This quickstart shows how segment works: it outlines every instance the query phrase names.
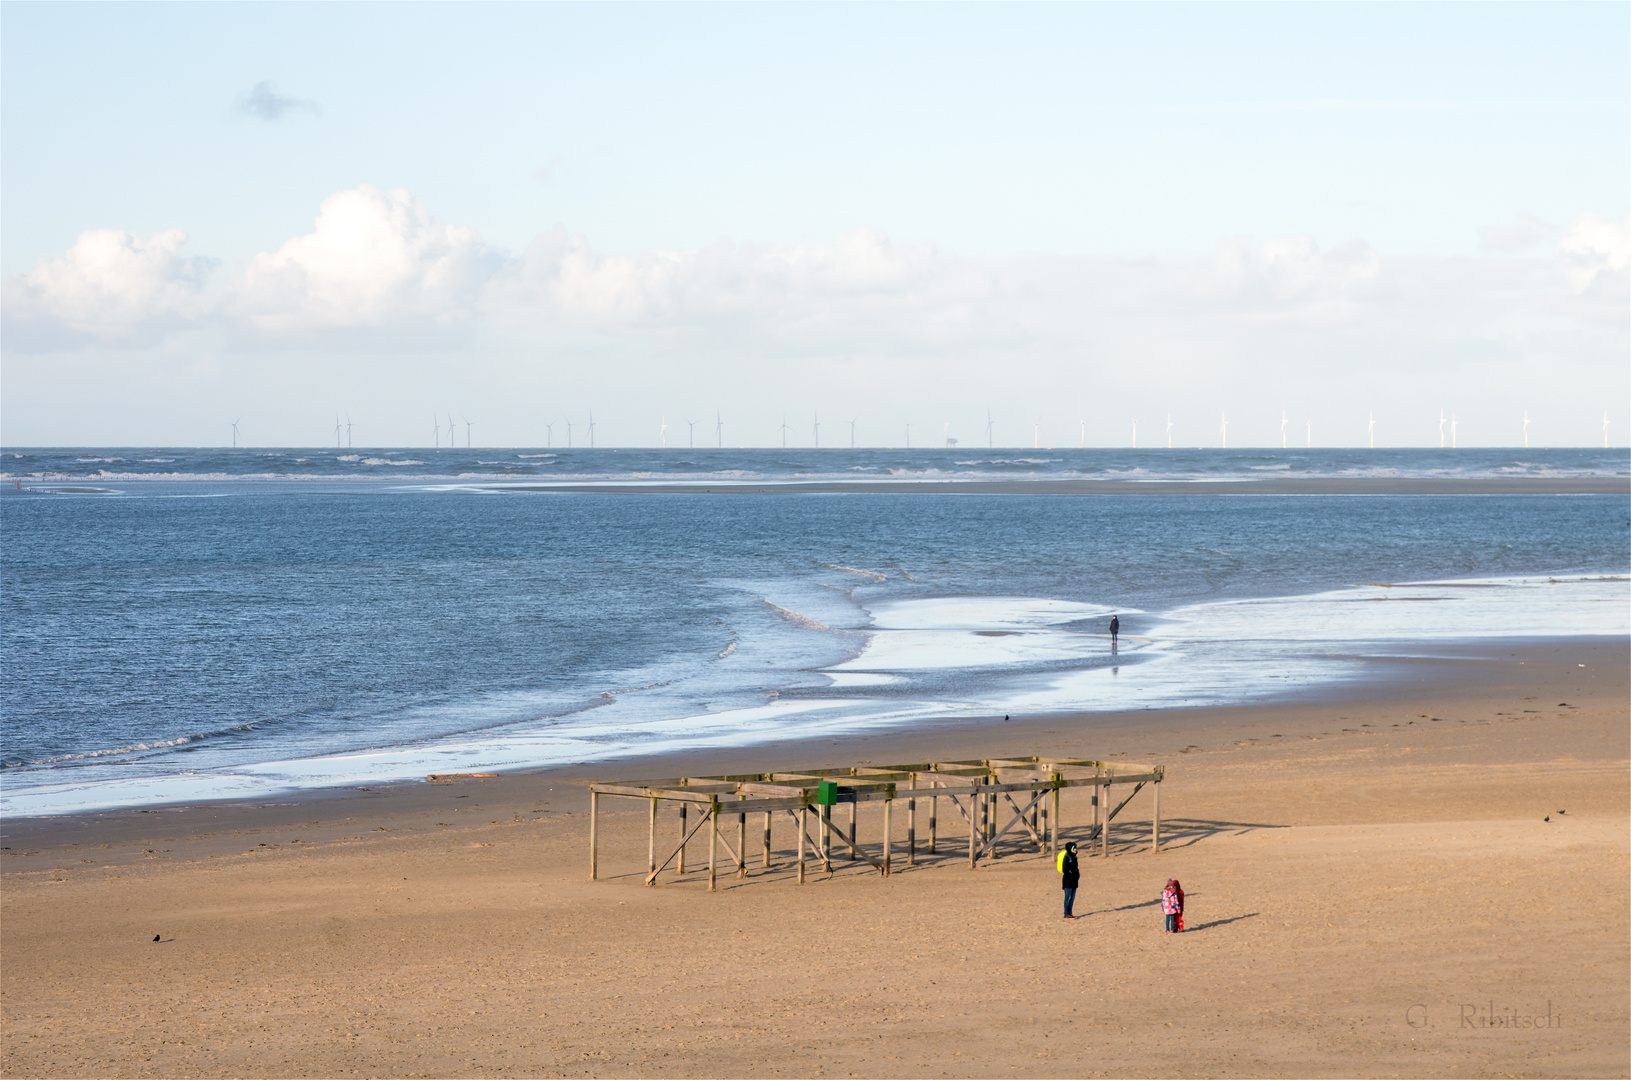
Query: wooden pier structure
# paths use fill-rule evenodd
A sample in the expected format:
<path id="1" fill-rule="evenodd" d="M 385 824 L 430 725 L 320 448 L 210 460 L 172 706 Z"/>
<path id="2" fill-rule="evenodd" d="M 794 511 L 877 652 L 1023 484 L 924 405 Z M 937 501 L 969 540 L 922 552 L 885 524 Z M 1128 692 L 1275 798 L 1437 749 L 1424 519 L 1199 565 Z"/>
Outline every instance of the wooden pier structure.
<path id="1" fill-rule="evenodd" d="M 835 840 L 849 859 L 868 862 L 886 876 L 891 873 L 895 843 L 892 831 L 894 802 L 906 800 L 905 863 L 916 864 L 919 802 L 927 803 L 927 853 L 936 853 L 941 800 L 946 800 L 967 825 L 968 866 L 975 869 L 981 859 L 998 857 L 998 844 L 1018 827 L 1015 842 L 1049 853 L 1059 849 L 1060 791 L 1074 787 L 1092 788 L 1089 850 L 1096 840 L 1108 856 L 1111 823 L 1146 784 L 1152 788 L 1151 851 L 1160 850 L 1160 787 L 1165 767 L 1080 759 L 1023 757 L 590 783 L 590 879 L 598 879 L 598 817 L 600 796 L 641 799 L 649 802 L 648 887 L 673 864 L 676 874 L 686 873 L 686 850 L 696 833 L 707 827 L 709 890 L 716 889 L 722 843 L 739 878 L 748 874 L 748 815 L 762 815 L 762 861 L 765 868 L 772 866 L 772 822 L 784 812 L 793 820 L 797 838 L 797 881 L 806 883 L 806 855 L 830 872 Z M 861 802 L 882 802 L 883 834 L 878 858 L 862 850 L 856 839 L 856 807 Z M 663 803 L 678 809 L 679 841 L 659 862 L 658 817 Z M 721 830 L 721 818 L 735 817 L 736 843 Z M 847 825 L 833 821 L 835 809 L 848 806 Z"/>

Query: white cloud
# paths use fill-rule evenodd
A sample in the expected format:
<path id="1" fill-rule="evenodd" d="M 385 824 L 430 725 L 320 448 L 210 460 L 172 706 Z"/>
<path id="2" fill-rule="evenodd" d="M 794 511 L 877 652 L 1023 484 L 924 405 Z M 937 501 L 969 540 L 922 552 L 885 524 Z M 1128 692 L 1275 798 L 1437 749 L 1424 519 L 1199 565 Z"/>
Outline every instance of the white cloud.
<path id="1" fill-rule="evenodd" d="M 325 199 L 312 231 L 247 260 L 205 294 L 206 262 L 181 256 L 182 234 L 86 233 L 71 251 L 6 284 L 7 350 L 44 352 L 83 344 L 142 345 L 189 327 L 211 329 L 243 351 L 282 350 L 286 356 L 370 352 L 391 358 L 409 350 L 512 357 L 517 372 L 542 364 L 590 392 L 599 383 L 622 394 L 669 379 L 743 387 L 851 384 L 1030 386 L 1035 394 L 1089 378 L 1102 386 L 1176 386 L 1244 378 L 1324 378 L 1326 373 L 1439 370 L 1540 357 L 1594 363 L 1624 347 L 1612 330 L 1626 309 L 1626 226 L 1588 214 L 1576 220 L 1553 258 L 1388 259 L 1360 239 L 1326 248 L 1307 236 L 1226 240 L 1204 259 L 965 256 L 860 228 L 820 243 L 713 244 L 697 249 L 602 253 L 585 238 L 556 228 L 516 257 L 488 247 L 473 230 L 439 221 L 409 193 L 364 186 Z"/>
<path id="2" fill-rule="evenodd" d="M 1595 294 L 1605 299 L 1617 298 L 1623 301 L 1627 290 L 1628 263 L 1631 259 L 1631 230 L 1628 226 L 1629 215 L 1618 222 L 1589 213 L 1576 218 L 1554 252 L 1559 269 L 1572 290 L 1578 295 Z"/>
<path id="3" fill-rule="evenodd" d="M 1479 233 L 1480 250 L 1505 253 L 1529 250 L 1554 237 L 1561 231 L 1557 226 L 1531 214 L 1522 214 L 1516 221 L 1506 224 L 1484 226 Z"/>
<path id="4" fill-rule="evenodd" d="M 200 295 L 212 266 L 211 260 L 181 255 L 187 236 L 181 229 L 173 229 L 145 237 L 115 230 L 86 230 L 64 255 L 43 262 L 33 270 L 6 283 L 4 304 L 8 344 L 47 349 L 94 341 L 118 345 L 146 345 L 208 311 Z"/>
<path id="5" fill-rule="evenodd" d="M 331 331 L 374 330 L 382 343 L 400 341 L 403 335 L 432 333 L 445 342 L 445 332 L 467 322 L 475 312 L 475 300 L 504 263 L 503 255 L 488 248 L 474 230 L 439 222 L 405 190 L 387 192 L 366 185 L 325 198 L 312 233 L 289 240 L 278 251 L 254 256 L 232 287 L 228 310 L 259 334 L 272 339 L 316 339 Z"/>

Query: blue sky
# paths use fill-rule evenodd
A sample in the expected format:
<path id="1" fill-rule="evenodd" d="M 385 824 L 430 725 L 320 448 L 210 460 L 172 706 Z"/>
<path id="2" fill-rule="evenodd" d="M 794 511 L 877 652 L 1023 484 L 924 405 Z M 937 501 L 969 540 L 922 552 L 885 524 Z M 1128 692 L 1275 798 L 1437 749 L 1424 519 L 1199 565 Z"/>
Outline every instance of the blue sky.
<path id="1" fill-rule="evenodd" d="M 6 4 L 0 7 L 3 95 L 0 135 L 0 268 L 7 283 L 1 415 L 6 443 L 208 443 L 223 414 L 251 411 L 262 443 L 313 443 L 336 406 L 369 416 L 381 444 L 414 442 L 432 405 L 481 412 L 495 441 L 531 444 L 538 423 L 593 408 L 616 442 L 653 443 L 658 416 L 722 407 L 764 418 L 766 445 L 783 410 L 876 413 L 880 442 L 905 413 L 1026 416 L 1057 410 L 1061 429 L 1088 418 L 1113 445 L 1128 415 L 1236 413 L 1230 441 L 1277 443 L 1281 408 L 1294 409 L 1346 444 L 1361 439 L 1356 393 L 1395 413 L 1390 444 L 1427 443 L 1439 407 L 1461 410 L 1474 443 L 1507 443 L 1506 414 L 1528 407 L 1557 444 L 1588 442 L 1585 401 L 1623 411 L 1628 393 L 1623 235 L 1631 176 L 1631 7 L 1621 4 L 1020 5 Z M 76 246 L 86 230 L 106 232 L 102 248 Z"/>

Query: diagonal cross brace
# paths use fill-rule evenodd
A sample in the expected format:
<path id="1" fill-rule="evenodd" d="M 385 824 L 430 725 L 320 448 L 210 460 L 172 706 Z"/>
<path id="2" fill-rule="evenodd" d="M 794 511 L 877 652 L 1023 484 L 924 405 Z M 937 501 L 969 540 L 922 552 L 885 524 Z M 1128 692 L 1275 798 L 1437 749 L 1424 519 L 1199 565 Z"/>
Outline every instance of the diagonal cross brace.
<path id="1" fill-rule="evenodd" d="M 977 852 L 976 859 L 987 855 L 994 847 L 997 842 L 1018 822 L 1023 821 L 1025 816 L 1037 803 L 1049 788 L 1042 791 L 1037 791 L 1024 809 L 1018 809 L 1013 818 L 985 844 Z"/>
<path id="2" fill-rule="evenodd" d="M 648 874 L 646 881 L 647 886 L 654 884 L 656 878 L 673 860 L 689 841 L 691 837 L 713 818 L 713 814 L 706 813 L 701 814 L 697 824 L 693 826 L 659 866 Z"/>
<path id="3" fill-rule="evenodd" d="M 1110 812 L 1106 818 L 1107 823 L 1112 820 L 1131 800 L 1147 782 L 1138 782 L 1132 792 L 1125 798 Z M 1099 835 L 1102 826 L 1094 826 L 1091 830 L 1088 838 L 1090 842 Z"/>
<path id="4" fill-rule="evenodd" d="M 811 837 L 807 829 L 806 830 L 801 823 L 800 828 L 804 835 L 811 845 L 812 850 L 819 854 L 819 844 L 814 837 Z M 797 822 L 800 816 L 798 812 L 787 808 L 786 812 Z"/>
<path id="5" fill-rule="evenodd" d="M 1004 792 L 1004 797 L 1020 816 L 1021 823 L 1030 834 L 1034 842 L 1041 848 L 1045 848 L 1046 844 L 1037 831 L 1031 825 L 1029 821 L 1025 816 L 1031 808 L 1037 805 L 1037 800 L 1047 792 L 1037 792 L 1037 795 L 1025 809 L 1021 810 L 1009 792 Z"/>

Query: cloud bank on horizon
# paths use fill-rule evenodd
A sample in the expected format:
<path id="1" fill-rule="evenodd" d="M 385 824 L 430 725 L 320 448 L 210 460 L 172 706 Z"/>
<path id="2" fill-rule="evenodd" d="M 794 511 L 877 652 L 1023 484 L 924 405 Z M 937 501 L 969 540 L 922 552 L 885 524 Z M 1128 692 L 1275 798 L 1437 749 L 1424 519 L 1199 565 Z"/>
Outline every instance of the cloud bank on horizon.
<path id="1" fill-rule="evenodd" d="M 849 160 L 845 196 L 814 217 L 804 212 L 836 186 L 787 187 L 783 208 L 742 231 L 757 239 L 657 243 L 653 236 L 696 234 L 688 219 L 733 220 L 732 185 L 778 155 L 743 153 L 702 126 L 687 132 L 706 145 L 589 177 L 593 164 L 625 152 L 596 142 L 532 153 L 483 203 L 463 187 L 487 166 L 448 170 L 452 132 L 492 121 L 501 133 L 535 123 L 489 95 L 416 97 L 412 80 L 379 78 L 384 110 L 364 118 L 352 83 L 290 82 L 315 97 L 294 96 L 262 78 L 227 99 L 237 149 L 206 158 L 221 179 L 191 208 L 132 174 L 128 199 L 85 195 L 102 221 L 48 247 L 16 193 L 5 204 L 13 238 L 0 297 L 6 443 L 182 443 L 218 438 L 219 414 L 248 412 L 261 443 L 317 443 L 320 419 L 338 406 L 363 417 L 375 445 L 422 443 L 429 412 L 476 409 L 496 443 L 536 444 L 546 421 L 596 411 L 609 443 L 652 444 L 662 417 L 730 411 L 743 442 L 773 445 L 783 411 L 866 416 L 872 444 L 890 444 L 904 422 L 972 426 L 989 408 L 1006 417 L 1011 442 L 1043 422 L 1099 445 L 1123 445 L 1131 422 L 1177 414 L 1187 442 L 1216 443 L 1220 412 L 1231 414 L 1231 444 L 1278 445 L 1284 414 L 1328 444 L 1358 445 L 1377 411 L 1383 445 L 1430 444 L 1439 408 L 1463 411 L 1470 444 L 1514 444 L 1521 412 L 1533 408 L 1541 442 L 1594 443 L 1597 414 L 1631 397 L 1631 213 L 1546 191 L 1545 174 L 1507 178 L 1506 209 L 1480 220 L 1446 201 L 1468 186 L 1452 146 L 1430 175 L 1429 135 L 1478 128 L 1460 154 L 1481 161 L 1503 144 L 1500 116 L 1541 115 L 1527 130 L 1619 131 L 1598 102 L 1501 102 L 1498 78 L 1467 100 L 1382 94 L 1385 67 L 1352 56 L 1350 85 L 1317 85 L 1324 77 L 1273 40 L 1260 47 L 1285 67 L 1241 101 L 1196 102 L 1181 86 L 1157 100 L 1102 103 L 1081 134 L 1005 133 L 1058 94 L 991 81 L 1014 100 L 946 99 L 953 63 L 930 64 L 905 81 L 859 68 L 865 109 L 905 103 L 918 128 L 967 117 L 915 148 L 926 172 L 888 168 L 893 145 Z M 1122 153 L 1082 173 L 1130 186 L 1059 204 L 1084 207 L 1054 245 L 1018 192 L 993 201 L 978 169 L 925 187 L 937 153 L 997 114 L 1012 121 L 999 139 L 969 145 L 1010 154 L 1016 180 L 1073 173 L 1047 157 L 1066 145 Z M 1361 160 L 1343 141 L 1368 145 L 1379 177 L 1422 176 L 1423 204 L 1377 216 L 1351 197 L 1309 229 L 1307 209 L 1276 211 L 1274 191 L 1298 200 Z M 908 20 L 1155 19 L 1147 8 L 1074 12 L 725 12 L 724 48 L 739 21 L 770 20 Z M 821 124 L 843 116 L 849 142 L 911 140 L 912 131 L 794 91 L 782 94 L 813 142 L 778 152 L 796 168 L 819 169 Z M 580 40 L 605 31 L 603 10 L 418 11 L 427 48 L 488 18 L 571 20 Z M 1233 197 L 1263 229 L 1178 227 L 1188 249 L 1126 237 L 1169 235 L 1192 203 L 1223 206 Z M 504 184 L 520 184 L 589 223 L 513 229 Z M 1465 244 L 1400 244 L 1401 222 L 1431 223 L 1435 207 L 1462 222 Z M 215 193 L 280 169 L 309 194 L 211 202 Z M 701 74 L 677 82 L 658 71 L 649 82 L 720 112 L 739 107 Z M 1355 20 L 1389 50 L 1397 37 L 1365 23 L 1441 15 L 1325 11 L 1272 14 L 1279 20 Z M 926 201 L 969 196 L 962 217 L 941 212 L 944 229 L 900 228 L 916 192 Z M 608 91 L 580 98 L 585 115 L 608 108 L 596 139 L 639 116 Z M 310 191 L 326 147 L 349 156 L 350 181 Z M 12 151 L 7 166 L 40 204 L 43 161 Z M 399 118 L 427 137 L 368 145 L 383 115 Z M 1167 24 L 1117 30 L 1183 54 Z M 275 23 L 376 16 L 304 10 L 269 14 Z M 1019 64 L 1049 48 L 1030 39 L 999 64 Z M 357 183 L 356 176 L 427 176 L 426 184 Z M 240 20 L 244 13 L 165 12 L 164 18 Z M 1388 220 L 1385 238 L 1333 222 Z M 1188 59 L 1218 63 L 1201 28 Z M 41 14 L 30 10 L 10 37 L 18 49 Z M 49 133 L 22 123 L 27 147 L 45 148 Z M 1166 162 L 1155 131 L 1191 158 Z M 51 213 L 74 218 L 72 184 Z M 1330 26 L 1299 30 L 1326 48 Z M 232 231 L 239 218 L 283 227 Z M 776 59 L 761 26 L 746 35 Z M 698 176 L 716 178 L 719 191 L 699 195 Z M 984 56 L 980 35 L 953 44 Z M 1579 162 L 1556 162 L 1555 174 L 1579 175 Z"/>

